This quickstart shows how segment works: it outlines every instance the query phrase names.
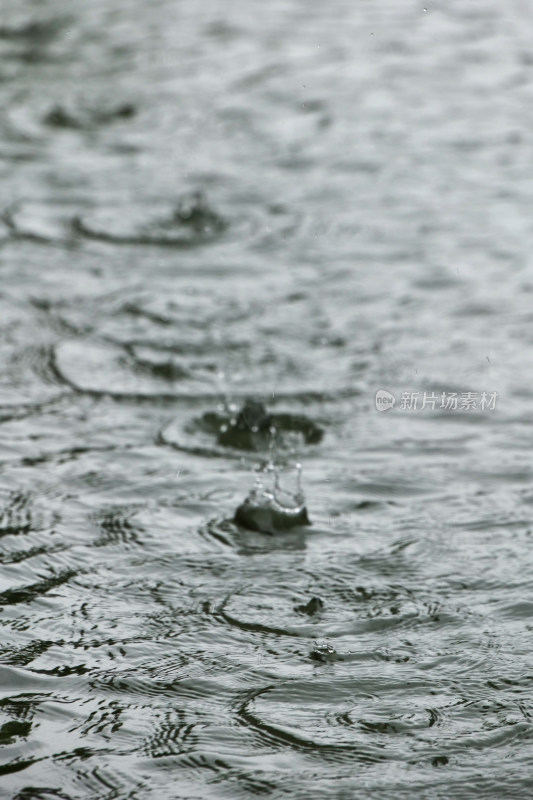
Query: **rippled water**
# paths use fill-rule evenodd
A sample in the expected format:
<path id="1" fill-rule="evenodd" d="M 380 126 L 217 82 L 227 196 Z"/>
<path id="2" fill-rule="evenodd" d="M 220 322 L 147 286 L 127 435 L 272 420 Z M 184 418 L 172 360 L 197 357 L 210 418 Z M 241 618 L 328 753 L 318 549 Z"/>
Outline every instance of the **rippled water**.
<path id="1" fill-rule="evenodd" d="M 329 2 L 232 2 L 2 0 L 0 9 L 0 795 L 12 798 L 351 798 L 530 798 L 533 751 L 532 594 L 532 418 L 533 72 L 531 7 L 520 0 Z M 248 530 L 234 521 L 234 512 L 273 459 L 289 488 L 300 460 L 310 522 L 275 536 Z M 247 396 L 265 402 L 270 424 L 241 434 L 236 419 Z M 441 408 L 441 396 L 473 394 L 477 408 Z M 377 412 L 374 398 L 380 388 L 395 395 L 393 410 Z M 439 399 L 422 410 L 405 408 L 415 392 Z M 481 409 L 483 391 L 495 407 Z"/>

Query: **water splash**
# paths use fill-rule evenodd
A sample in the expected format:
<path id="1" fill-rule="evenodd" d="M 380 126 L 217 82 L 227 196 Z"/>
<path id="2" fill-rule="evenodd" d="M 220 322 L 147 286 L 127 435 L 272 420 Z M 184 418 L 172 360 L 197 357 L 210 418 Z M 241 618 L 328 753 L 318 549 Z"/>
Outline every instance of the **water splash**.
<path id="1" fill-rule="evenodd" d="M 228 416 L 219 427 L 218 442 L 223 445 L 240 449 L 257 450 L 272 446 L 277 433 L 272 417 L 260 401 L 250 398 L 245 400 L 237 414 L 237 407 L 233 404 L 228 404 L 227 409 Z"/>
<path id="2" fill-rule="evenodd" d="M 271 486 L 265 486 L 262 472 L 256 472 L 255 484 L 252 490 L 244 501 L 237 509 L 235 515 L 235 522 L 247 528 L 265 533 L 279 533 L 300 526 L 310 524 L 308 516 L 302 484 L 302 464 L 296 463 L 296 492 L 281 487 L 279 471 L 271 461 L 267 466 L 265 472 L 273 474 L 273 481 Z"/>
<path id="3" fill-rule="evenodd" d="M 311 658 L 318 661 L 326 663 L 337 660 L 337 651 L 330 643 L 326 642 L 319 643 L 315 641 L 313 649 L 310 654 Z"/>

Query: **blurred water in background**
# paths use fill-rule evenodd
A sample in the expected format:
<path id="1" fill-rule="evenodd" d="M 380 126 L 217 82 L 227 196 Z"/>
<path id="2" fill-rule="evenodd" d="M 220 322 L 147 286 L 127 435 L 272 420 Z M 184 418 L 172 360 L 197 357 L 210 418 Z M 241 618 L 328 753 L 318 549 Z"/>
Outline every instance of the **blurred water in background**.
<path id="1" fill-rule="evenodd" d="M 0 0 L 0 795 L 21 800 L 52 798 L 372 798 L 530 798 L 533 749 L 532 576 L 533 102 L 533 10 L 523 0 L 426 0 L 220 2 L 113 0 Z M 231 519 L 270 457 L 289 473 L 300 459 L 311 525 L 276 536 L 245 531 Z M 285 432 L 273 449 L 226 436 L 245 397 L 260 397 Z M 374 399 L 379 389 L 394 394 L 395 408 L 378 412 Z"/>

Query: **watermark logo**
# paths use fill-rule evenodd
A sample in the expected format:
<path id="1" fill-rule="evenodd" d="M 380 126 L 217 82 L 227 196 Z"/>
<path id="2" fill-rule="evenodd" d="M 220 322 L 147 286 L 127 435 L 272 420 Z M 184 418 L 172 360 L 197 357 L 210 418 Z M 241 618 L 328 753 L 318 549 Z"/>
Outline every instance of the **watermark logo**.
<path id="1" fill-rule="evenodd" d="M 498 392 L 442 392 L 438 393 L 425 391 L 417 392 L 401 392 L 398 406 L 400 410 L 406 411 L 439 410 L 444 411 L 461 412 L 495 411 L 498 397 Z M 377 411 L 384 411 L 392 409 L 396 403 L 396 397 L 386 389 L 381 389 L 376 392 L 375 403 Z"/>
<path id="2" fill-rule="evenodd" d="M 395 396 L 388 391 L 383 389 L 381 389 L 376 392 L 375 399 L 375 403 L 377 411 L 385 411 L 389 410 L 393 408 L 396 402 Z"/>

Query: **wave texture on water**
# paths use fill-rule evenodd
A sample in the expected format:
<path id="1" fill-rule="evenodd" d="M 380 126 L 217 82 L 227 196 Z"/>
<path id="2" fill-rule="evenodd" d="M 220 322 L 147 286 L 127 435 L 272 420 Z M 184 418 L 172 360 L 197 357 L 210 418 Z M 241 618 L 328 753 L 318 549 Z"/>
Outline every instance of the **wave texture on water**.
<path id="1" fill-rule="evenodd" d="M 305 3 L 301 0 L 228 4 L 127 0 L 72 2 L 19 0 L 0 25 L 0 787 L 11 800 L 323 798 L 422 800 L 530 798 L 533 722 L 531 658 L 533 559 L 530 364 L 533 231 L 531 14 L 524 3 L 469 2 Z M 305 493 L 286 484 L 288 468 L 302 462 Z M 265 485 L 274 463 L 289 494 Z M 389 411 L 376 410 L 377 394 L 394 399 Z M 248 495 L 258 473 L 266 482 Z"/>

